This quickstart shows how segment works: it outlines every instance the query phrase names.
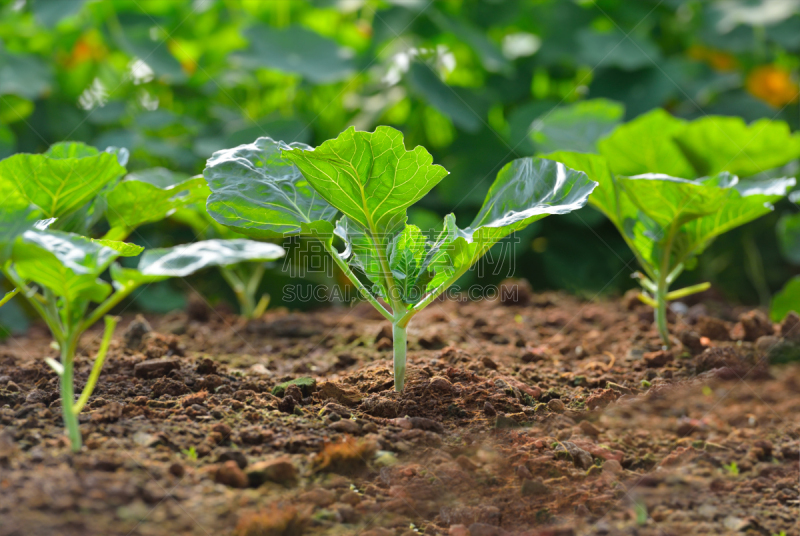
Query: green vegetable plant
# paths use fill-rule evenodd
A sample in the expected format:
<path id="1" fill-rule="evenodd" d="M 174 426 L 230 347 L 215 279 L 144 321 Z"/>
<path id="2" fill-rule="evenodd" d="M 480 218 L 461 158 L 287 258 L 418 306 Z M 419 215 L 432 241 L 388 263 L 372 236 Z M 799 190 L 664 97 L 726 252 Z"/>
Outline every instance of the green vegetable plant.
<path id="1" fill-rule="evenodd" d="M 773 210 L 772 204 L 786 195 L 787 189 L 795 184 L 795 178 L 783 178 L 768 180 L 741 180 L 725 171 L 693 181 L 661 174 L 647 174 L 628 177 L 614 174 L 606 158 L 595 154 L 559 152 L 548 157 L 584 172 L 600 184 L 588 201 L 612 221 L 636 257 L 643 272 L 634 274 L 643 290 L 639 299 L 655 309 L 655 322 L 664 346 L 670 346 L 666 315 L 668 302 L 705 290 L 710 286 L 708 282 L 670 291 L 670 287 L 684 270 L 693 268 L 697 258 L 717 236 L 757 218 Z"/>
<path id="2" fill-rule="evenodd" d="M 270 302 L 270 295 L 265 293 L 258 297 L 258 289 L 268 267 L 266 262 L 242 262 L 232 265 L 222 265 L 218 267 L 220 273 L 233 291 L 238 303 L 240 316 L 246 319 L 255 319 L 261 317 L 266 310 Z M 171 219 L 188 226 L 193 230 L 197 239 L 210 240 L 237 240 L 246 236 L 222 225 L 215 220 L 208 214 L 205 203 L 210 192 L 203 177 L 199 176 L 192 179 L 201 181 L 203 194 L 200 198 L 202 202 L 195 202 L 177 210 L 171 215 Z"/>
<path id="3" fill-rule="evenodd" d="M 0 270 L 46 323 L 60 351 L 60 361 L 48 357 L 45 362 L 59 375 L 63 418 L 73 451 L 81 448 L 81 438 L 78 426 L 78 415 L 89 399 L 97 383 L 117 321 L 109 312 L 141 285 L 175 276 L 185 276 L 207 266 L 237 263 L 243 260 L 276 258 L 284 254 L 281 247 L 249 240 L 207 241 L 171 248 L 147 251 L 140 259 L 138 269 L 124 268 L 114 262 L 119 256 L 138 256 L 144 249 L 134 244 L 105 239 L 93 240 L 74 233 L 44 229 L 50 221 L 33 220 L 38 211 L 28 207 L 13 212 L 5 210 L 0 217 Z M 105 322 L 105 329 L 99 350 L 84 388 L 76 401 L 73 382 L 75 354 L 82 334 L 103 317 Z M 110 274 L 111 284 L 100 278 L 107 270 Z"/>
<path id="4" fill-rule="evenodd" d="M 499 240 L 548 215 L 567 213 L 583 206 L 596 184 L 584 174 L 547 159 L 525 158 L 512 161 L 500 171 L 473 223 L 467 228 L 459 229 L 452 214 L 445 217 L 443 230 L 432 240 L 416 226 L 407 224 L 406 210 L 430 191 L 448 172 L 440 166 L 432 164 L 432 157 L 422 146 L 406 151 L 401 133 L 389 127 L 379 127 L 373 132 L 361 132 L 351 128 L 314 149 L 303 144 L 288 144 L 261 137 L 253 143 L 217 152 L 210 159 L 204 172 L 212 193 L 207 202 L 208 213 L 220 223 L 254 238 L 276 238 L 293 235 L 316 237 L 365 299 L 393 324 L 395 389 L 403 390 L 406 366 L 407 330 L 410 320 L 451 286 Z M 341 254 L 333 243 L 336 236 L 346 244 Z M 365 283 L 354 273 L 358 271 L 367 279 Z"/>

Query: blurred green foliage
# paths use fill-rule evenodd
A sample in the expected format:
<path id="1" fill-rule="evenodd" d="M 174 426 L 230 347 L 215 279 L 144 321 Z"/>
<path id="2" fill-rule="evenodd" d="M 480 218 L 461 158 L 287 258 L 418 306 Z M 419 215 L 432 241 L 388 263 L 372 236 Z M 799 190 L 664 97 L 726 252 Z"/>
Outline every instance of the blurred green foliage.
<path id="1" fill-rule="evenodd" d="M 253 141 L 259 136 L 318 145 L 351 125 L 368 131 L 383 123 L 403 130 L 408 146 L 423 144 L 450 173 L 411 215 L 418 225 L 451 211 L 467 220 L 475 214 L 498 170 L 511 159 L 558 150 L 588 151 L 617 124 L 660 106 L 687 120 L 713 114 L 784 120 L 796 131 L 800 123 L 797 100 L 800 41 L 800 2 L 780 0 L 750 2 L 655 0 L 12 0 L 0 6 L 0 158 L 18 152 L 41 152 L 54 142 L 67 139 L 130 149 L 129 171 L 157 167 L 197 174 L 213 151 Z M 612 225 L 590 207 L 576 213 L 533 225 L 515 246 L 515 274 L 529 279 L 536 289 L 563 288 L 592 295 L 628 289 L 635 261 Z M 797 210 L 787 202 L 774 214 L 721 238 L 707 251 L 698 268 L 697 280 L 710 280 L 730 298 L 752 302 L 764 300 L 798 270 L 782 260 L 773 228 L 780 215 Z M 190 231 L 174 223 L 166 227 L 143 226 L 131 239 L 157 247 L 192 239 Z M 164 288 L 159 303 L 176 294 Z M 200 289 L 216 286 L 207 280 L 198 283 Z M 285 283 L 286 277 L 275 276 L 272 283 Z"/>

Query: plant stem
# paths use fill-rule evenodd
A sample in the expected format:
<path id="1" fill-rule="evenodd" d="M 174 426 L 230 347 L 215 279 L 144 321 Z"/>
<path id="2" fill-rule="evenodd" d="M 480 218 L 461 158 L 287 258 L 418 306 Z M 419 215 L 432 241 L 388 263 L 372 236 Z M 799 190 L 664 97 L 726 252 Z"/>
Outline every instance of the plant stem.
<path id="1" fill-rule="evenodd" d="M 19 291 L 19 288 L 15 288 L 5 294 L 1 299 L 0 297 L 0 307 L 1 307 L 6 303 L 12 299 Z"/>
<path id="2" fill-rule="evenodd" d="M 351 270 L 345 261 L 341 258 L 336 250 L 330 242 L 322 241 L 335 262 L 359 291 L 362 297 L 366 299 L 388 320 L 394 322 L 394 317 L 366 288 Z"/>
<path id="3" fill-rule="evenodd" d="M 249 296 L 244 282 L 234 270 L 225 266 L 221 266 L 220 269 L 221 274 L 231 287 L 235 294 L 240 307 L 240 315 L 244 318 L 251 319 L 255 305 L 251 297 Z"/>
<path id="4" fill-rule="evenodd" d="M 105 360 L 112 336 L 118 320 L 115 316 L 104 316 L 105 328 L 102 341 L 87 382 L 77 402 L 72 409 L 75 415 L 79 414 L 87 402 L 93 391 L 96 385 Z"/>
<path id="5" fill-rule="evenodd" d="M 708 290 L 712 284 L 705 282 L 680 289 L 667 293 L 666 298 L 669 301 L 682 298 L 687 296 Z"/>
<path id="6" fill-rule="evenodd" d="M 63 419 L 70 441 L 72 452 L 78 452 L 81 448 L 82 444 L 77 415 L 74 410 L 73 370 L 74 366 L 74 355 L 77 344 L 77 337 L 70 335 L 67 340 L 59 341 L 61 349 L 61 363 L 63 367 L 63 373 L 60 378 L 60 385 Z"/>
<path id="7" fill-rule="evenodd" d="M 403 390 L 405 381 L 406 365 L 407 339 L 407 326 L 401 326 L 399 321 L 392 324 L 393 344 L 393 363 L 394 373 L 395 389 L 398 393 Z"/>
<path id="8" fill-rule="evenodd" d="M 667 320 L 667 305 L 668 301 L 666 296 L 667 292 L 666 277 L 660 277 L 658 282 L 656 298 L 655 321 L 659 334 L 665 347 L 669 348 L 670 344 Z"/>

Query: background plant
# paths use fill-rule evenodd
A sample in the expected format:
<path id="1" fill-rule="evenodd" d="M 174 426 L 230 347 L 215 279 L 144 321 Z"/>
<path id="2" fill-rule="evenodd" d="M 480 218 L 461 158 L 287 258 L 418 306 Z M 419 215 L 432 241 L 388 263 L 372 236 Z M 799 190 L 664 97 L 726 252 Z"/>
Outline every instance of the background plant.
<path id="1" fill-rule="evenodd" d="M 687 120 L 717 113 L 746 119 L 782 119 L 797 129 L 798 10 L 771 10 L 768 2 L 742 7 L 739 3 L 719 1 L 598 0 L 593 2 L 548 0 L 490 3 L 474 0 L 399 3 L 376 0 L 349 2 L 229 2 L 221 0 L 154 2 L 5 2 L 0 13 L 0 153 L 42 152 L 55 141 L 74 138 L 101 148 L 111 145 L 131 150 L 131 171 L 160 166 L 194 175 L 213 151 L 249 142 L 260 135 L 317 145 L 352 125 L 367 131 L 382 123 L 402 129 L 410 145 L 422 144 L 451 172 L 409 215 L 411 222 L 425 228 L 452 209 L 459 218 L 474 218 L 495 173 L 514 158 L 560 150 L 591 150 L 591 139 L 580 148 L 560 144 L 660 107 Z M 590 210 L 529 226 L 518 249 L 520 273 L 538 288 L 555 287 L 575 290 L 621 290 L 631 283 L 617 276 L 626 245 L 604 218 Z M 765 299 L 797 270 L 781 258 L 771 232 L 778 214 L 727 234 L 707 251 L 694 277 L 711 280 L 730 297 L 752 302 Z M 143 225 L 132 239 L 142 245 L 167 246 L 189 239 L 180 227 L 164 223 Z M 212 297 L 220 281 L 206 277 L 191 283 Z M 583 99 L 614 98 L 607 111 Z M 143 299 L 149 291 L 138 297 L 141 306 L 168 301 Z M 746 263 L 731 253 L 745 250 Z"/>

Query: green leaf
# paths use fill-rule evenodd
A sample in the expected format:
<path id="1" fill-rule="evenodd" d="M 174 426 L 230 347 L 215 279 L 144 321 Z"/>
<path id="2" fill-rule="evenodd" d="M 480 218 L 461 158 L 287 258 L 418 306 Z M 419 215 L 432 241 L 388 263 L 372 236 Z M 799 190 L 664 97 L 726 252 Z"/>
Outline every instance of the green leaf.
<path id="1" fill-rule="evenodd" d="M 402 133 L 392 128 L 380 126 L 373 133 L 358 131 L 351 127 L 337 137 L 312 150 L 297 148 L 283 151 L 284 157 L 296 164 L 311 185 L 326 201 L 346 215 L 353 222 L 369 232 L 374 238 L 382 234 L 391 235 L 405 224 L 406 209 L 427 194 L 448 172 L 442 167 L 432 164 L 432 158 L 426 149 L 420 146 L 411 151 L 405 150 Z"/>
<path id="2" fill-rule="evenodd" d="M 146 223 L 159 221 L 167 217 L 176 210 L 206 199 L 209 192 L 204 179 L 200 177 L 188 178 L 178 174 L 174 174 L 161 168 L 130 174 L 105 195 L 107 205 L 105 213 L 111 227 L 124 229 L 130 231 Z"/>
<path id="3" fill-rule="evenodd" d="M 586 173 L 589 178 L 599 184 L 589 197 L 589 203 L 601 211 L 613 222 L 620 227 L 624 219 L 635 215 L 636 207 L 630 202 L 626 196 L 618 196 L 616 179 L 610 169 L 607 160 L 602 156 L 593 154 L 569 152 L 556 152 L 543 156 L 545 158 L 560 162 L 572 169 Z"/>
<path id="4" fill-rule="evenodd" d="M 468 132 L 475 133 L 483 126 L 482 116 L 466 103 L 464 98 L 456 89 L 445 84 L 431 68 L 422 62 L 414 61 L 407 74 L 409 84 L 416 94 L 422 97 L 426 102 L 451 119 L 456 126 Z"/>
<path id="5" fill-rule="evenodd" d="M 346 216 L 337 221 L 334 233 L 342 239 L 347 249 L 338 255 L 354 268 L 361 272 L 372 282 L 377 294 L 385 297 L 386 293 L 384 275 L 377 248 L 383 246 L 377 245 L 365 231 L 357 225 L 354 225 Z"/>
<path id="6" fill-rule="evenodd" d="M 101 302 L 111 293 L 111 285 L 97 278 L 118 255 L 117 251 L 75 234 L 56 231 L 27 231 L 22 235 L 23 239 L 14 243 L 12 258 L 14 270 L 25 280 L 31 280 L 49 289 L 55 294 L 71 302 L 82 300 Z"/>
<path id="7" fill-rule="evenodd" d="M 34 100 L 51 90 L 52 78 L 50 66 L 36 56 L 28 54 L 16 54 L 0 49 L 0 96 L 7 95 L 16 95 L 27 99 Z"/>
<path id="8" fill-rule="evenodd" d="M 584 206 L 597 185 L 584 172 L 573 170 L 558 162 L 540 158 L 523 158 L 512 161 L 502 168 L 492 185 L 478 214 L 468 228 L 456 232 L 453 242 L 454 267 L 457 272 L 468 269 L 496 243 L 503 238 L 551 214 L 565 214 Z"/>
<path id="9" fill-rule="evenodd" d="M 113 240 L 103 239 L 91 239 L 93 242 L 112 249 L 116 251 L 121 257 L 129 257 L 138 256 L 144 249 L 144 247 L 131 243 Z"/>
<path id="10" fill-rule="evenodd" d="M 281 148 L 298 151 L 311 150 L 309 146 L 297 143 L 286 145 L 266 137 L 256 139 L 254 143 L 216 152 L 207 163 L 204 175 L 212 192 L 207 203 L 208 213 L 217 221 L 243 234 L 257 238 L 276 238 L 296 234 L 309 234 L 314 230 L 329 236 L 333 230 L 333 221 L 338 211 L 317 193 L 289 158 L 283 158 Z"/>
<path id="11" fill-rule="evenodd" d="M 44 155 L 54 159 L 79 158 L 94 156 L 101 154 L 99 150 L 82 142 L 75 142 L 67 141 L 65 142 L 58 142 L 50 146 Z"/>
<path id="12" fill-rule="evenodd" d="M 11 254 L 11 249 L 16 238 L 25 232 L 33 228 L 37 218 L 36 212 L 29 208 L 15 209 L 5 208 L 0 211 L 0 266 L 4 263 Z"/>
<path id="13" fill-rule="evenodd" d="M 615 174 L 630 176 L 651 173 L 658 173 L 681 178 L 693 178 L 698 175 L 672 138 L 685 128 L 685 121 L 675 118 L 663 110 L 656 109 L 618 127 L 607 137 L 598 142 L 599 153 L 607 158 L 611 169 Z"/>
<path id="14" fill-rule="evenodd" d="M 243 52 L 238 52 L 233 55 L 234 60 L 249 68 L 265 67 L 288 73 L 296 73 L 315 83 L 321 84 L 335 82 L 346 78 L 353 73 L 352 52 L 348 49 L 340 47 L 337 43 L 303 27 L 294 26 L 284 29 L 278 29 L 264 25 L 260 25 L 245 29 L 244 36 L 250 43 L 249 49 Z"/>
<path id="15" fill-rule="evenodd" d="M 92 199 L 111 181 L 125 173 L 125 168 L 119 164 L 115 155 L 104 152 L 85 156 L 87 150 L 79 144 L 59 145 L 52 154 L 16 154 L 0 162 L 0 184 L 17 184 L 19 194 L 30 203 L 40 208 L 45 216 L 59 218 L 77 210 Z M 70 156 L 76 154 L 81 156 Z"/>
<path id="16" fill-rule="evenodd" d="M 139 270 L 130 268 L 125 268 L 114 262 L 110 267 L 110 274 L 114 284 L 115 288 L 119 289 L 130 286 L 139 286 L 143 284 L 151 283 L 165 280 L 169 278 L 169 275 L 148 275 L 142 274 Z"/>
<path id="17" fill-rule="evenodd" d="M 205 268 L 213 266 L 227 266 L 245 262 L 253 262 L 274 260 L 281 257 L 285 254 L 284 249 L 278 245 L 244 239 L 235 239 L 227 240 L 213 239 L 167 248 L 146 250 L 139 263 L 138 270 L 145 276 L 153 275 L 158 276 L 183 277 Z"/>
<path id="18" fill-rule="evenodd" d="M 616 102 L 604 99 L 593 99 L 559 107 L 533 122 L 532 129 L 530 134 L 535 144 L 537 152 L 544 153 L 558 150 L 592 153 L 597 152 L 597 141 L 612 131 L 620 122 L 625 114 L 624 105 Z"/>
<path id="19" fill-rule="evenodd" d="M 31 5 L 31 9 L 37 21 L 41 24 L 49 28 L 54 28 L 62 19 L 78 14 L 86 0 L 32 0 Z"/>
<path id="20" fill-rule="evenodd" d="M 618 179 L 629 198 L 637 207 L 660 226 L 665 229 L 671 225 L 680 226 L 694 219 L 717 212 L 725 203 L 728 197 L 729 191 L 701 183 L 660 174 L 646 174 L 633 177 L 622 177 Z"/>
<path id="21" fill-rule="evenodd" d="M 430 240 L 420 229 L 413 225 L 406 225 L 403 231 L 394 237 L 389 246 L 389 263 L 392 274 L 398 285 L 400 297 L 404 303 L 411 305 L 418 303 L 424 295 L 449 279 L 455 272 L 454 263 L 459 261 L 456 253 L 458 245 L 454 243 L 458 236 L 454 214 L 445 217 L 444 229 L 435 240 Z"/>
<path id="22" fill-rule="evenodd" d="M 770 317 L 773 322 L 781 322 L 790 311 L 800 311 L 800 276 L 794 276 L 773 298 L 770 309 Z"/>
<path id="23" fill-rule="evenodd" d="M 785 122 L 766 119 L 759 120 L 747 125 L 741 117 L 706 116 L 691 122 L 675 135 L 675 141 L 696 169 L 698 175 L 712 175 L 725 171 L 741 176 L 749 176 L 773 169 L 800 157 L 800 134 L 792 134 L 790 128 Z"/>
<path id="24" fill-rule="evenodd" d="M 577 40 L 580 47 L 580 58 L 593 69 L 600 67 L 616 67 L 626 70 L 634 70 L 649 67 L 661 59 L 660 49 L 650 41 L 617 29 L 613 31 L 602 33 L 586 28 L 579 31 L 577 35 Z"/>

